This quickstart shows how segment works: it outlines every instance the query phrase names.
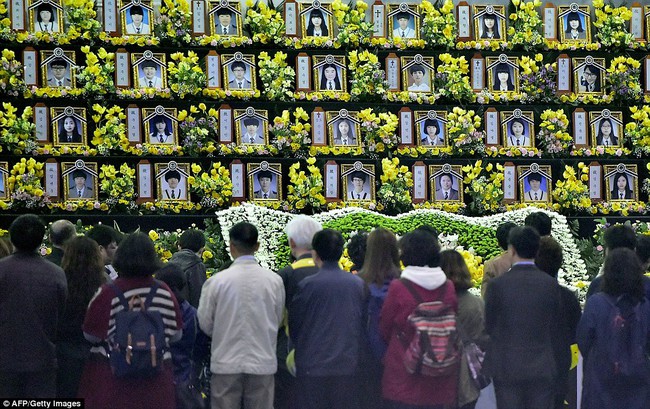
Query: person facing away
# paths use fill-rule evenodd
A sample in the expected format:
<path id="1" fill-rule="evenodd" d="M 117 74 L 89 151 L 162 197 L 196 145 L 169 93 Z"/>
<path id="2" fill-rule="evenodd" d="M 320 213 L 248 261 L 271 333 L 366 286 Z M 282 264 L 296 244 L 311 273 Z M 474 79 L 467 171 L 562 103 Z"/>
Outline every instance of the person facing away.
<path id="1" fill-rule="evenodd" d="M 577 340 L 579 348 L 584 358 L 584 369 L 582 403 L 583 409 L 645 409 L 650 407 L 650 362 L 648 358 L 650 334 L 650 303 L 645 295 L 642 277 L 643 273 L 641 264 L 632 250 L 625 248 L 619 248 L 609 251 L 604 263 L 602 291 L 588 298 L 583 315 L 578 325 Z"/>
<path id="2" fill-rule="evenodd" d="M 312 242 L 312 257 L 319 268 L 318 273 L 305 278 L 300 283 L 289 310 L 289 331 L 291 340 L 295 346 L 295 356 L 297 389 L 296 408 L 322 409 L 335 408 L 340 409 L 357 408 L 357 384 L 355 378 L 363 332 L 364 288 L 363 282 L 359 277 L 342 270 L 339 266 L 339 261 L 343 252 L 344 240 L 340 232 L 330 229 L 326 229 L 315 233 Z"/>
<path id="3" fill-rule="evenodd" d="M 172 255 L 170 262 L 177 264 L 183 273 L 186 285 L 184 285 L 180 291 L 184 299 L 188 301 L 194 308 L 198 308 L 202 287 L 207 279 L 206 268 L 202 260 L 201 255 L 205 246 L 205 236 L 203 231 L 198 229 L 187 229 L 181 235 L 177 243 L 178 251 Z"/>
<path id="4" fill-rule="evenodd" d="M 63 316 L 67 294 L 67 284 L 65 275 L 61 267 L 43 259 L 37 251 L 41 244 L 47 228 L 40 218 L 32 214 L 24 214 L 15 219 L 9 227 L 9 235 L 15 250 L 12 255 L 0 259 L 0 395 L 4 398 L 54 398 L 56 394 L 56 357 L 55 348 L 57 327 Z"/>
<path id="5" fill-rule="evenodd" d="M 85 364 L 90 355 L 91 344 L 84 337 L 82 328 L 88 304 L 97 291 L 106 281 L 100 248 L 94 240 L 84 236 L 76 236 L 68 241 L 61 265 L 65 273 L 68 285 L 68 297 L 66 301 L 65 311 L 58 325 L 57 332 L 57 397 L 62 398 L 76 398 L 80 381 Z"/>
<path id="6" fill-rule="evenodd" d="M 538 253 L 540 237 L 536 230 L 531 227 L 513 227 L 508 236 L 509 251 L 512 255 L 513 264 L 509 271 L 491 281 L 486 293 L 485 304 L 486 330 L 490 337 L 490 341 L 486 354 L 486 365 L 493 378 L 498 408 L 506 409 L 539 408 L 551 408 L 554 401 L 554 388 L 558 372 L 554 352 L 556 351 L 558 318 L 562 316 L 560 292 L 557 281 L 534 266 L 534 259 Z"/>
<path id="7" fill-rule="evenodd" d="M 524 219 L 524 225 L 532 227 L 537 230 L 538 234 L 542 237 L 546 236 L 550 236 L 552 232 L 552 221 L 550 217 L 545 213 L 541 211 L 531 213 Z"/>
<path id="8" fill-rule="evenodd" d="M 364 241 L 364 260 L 358 274 L 366 283 L 368 294 L 368 300 L 366 305 L 368 317 L 365 326 L 365 344 L 360 362 L 360 377 L 362 408 L 372 409 L 381 407 L 381 382 L 383 371 L 383 359 L 387 346 L 386 342 L 382 339 L 379 329 L 380 314 L 390 283 L 400 275 L 401 271 L 397 241 L 395 234 L 387 229 L 379 227 L 373 230 Z M 350 244 L 347 251 L 350 255 Z"/>
<path id="9" fill-rule="evenodd" d="M 274 375 L 277 369 L 276 352 L 277 333 L 281 323 L 285 298 L 282 280 L 278 275 L 260 266 L 254 255 L 259 247 L 257 227 L 249 223 L 241 222 L 234 225 L 229 232 L 230 243 L 229 248 L 234 261 L 230 267 L 209 278 L 203 286 L 198 309 L 198 319 L 201 330 L 212 337 L 210 369 L 212 373 L 211 386 L 211 404 L 213 408 L 240 408 L 243 399 L 246 408 L 273 409 Z"/>
<path id="10" fill-rule="evenodd" d="M 468 290 L 473 287 L 472 278 L 468 267 L 462 255 L 457 250 L 445 250 L 440 253 L 440 266 L 449 280 L 453 282 L 456 292 L 458 303 L 457 325 L 460 329 L 463 343 L 473 342 L 484 349 L 487 342 L 487 337 L 485 333 L 484 306 L 483 300 L 477 295 L 471 294 Z M 458 400 L 459 409 L 474 409 L 480 393 L 479 388 L 475 386 L 470 378 L 469 372 L 461 368 L 458 389 L 459 393 Z M 461 361 L 461 365 L 466 363 Z"/>
<path id="11" fill-rule="evenodd" d="M 380 316 L 379 329 L 383 339 L 388 345 L 384 360 L 384 370 L 382 378 L 382 395 L 386 407 L 392 409 L 418 407 L 432 408 L 447 407 L 455 404 L 457 397 L 458 364 L 452 368 L 451 374 L 444 376 L 427 376 L 420 374 L 412 374 L 408 372 L 404 363 L 405 348 L 414 336 L 414 326 L 408 321 L 408 317 L 421 302 L 440 301 L 456 314 L 458 305 L 453 283 L 449 281 L 440 267 L 440 246 L 436 237 L 429 228 L 422 226 L 402 237 L 399 242 L 400 258 L 405 267 L 399 280 L 394 280 L 390 283 Z M 409 283 L 422 300 L 417 300 L 408 288 Z"/>
<path id="12" fill-rule="evenodd" d="M 356 275 L 363 267 L 365 260 L 365 258 L 367 247 L 368 232 L 359 232 L 358 233 L 350 237 L 349 241 L 346 247 L 348 256 L 353 264 L 349 271 Z"/>
<path id="13" fill-rule="evenodd" d="M 52 245 L 52 252 L 45 257 L 45 259 L 55 264 L 60 266 L 64 253 L 66 242 L 75 237 L 76 233 L 75 225 L 68 220 L 61 219 L 63 220 L 58 220 L 52 223 L 49 228 L 49 239 Z"/>
<path id="14" fill-rule="evenodd" d="M 575 294 L 566 287 L 560 286 L 560 293 L 562 304 L 562 315 L 556 318 L 561 321 L 557 337 L 560 342 L 555 343 L 556 348 L 555 355 L 558 368 L 554 408 L 557 409 L 564 409 L 564 402 L 568 392 L 569 384 L 569 372 L 571 368 L 572 358 L 571 345 L 575 344 L 575 337 L 577 326 L 581 316 L 582 311 L 578 300 Z M 540 244 L 538 252 L 535 258 L 535 265 L 540 269 L 556 279 L 563 261 L 563 253 L 562 248 L 556 240 L 549 236 L 542 236 L 540 239 Z"/>
<path id="15" fill-rule="evenodd" d="M 288 369 L 286 360 L 289 352 L 287 322 L 287 311 L 291 304 L 294 296 L 298 290 L 298 284 L 305 278 L 318 272 L 318 268 L 312 257 L 312 239 L 317 232 L 322 230 L 321 224 L 309 216 L 299 214 L 286 225 L 285 230 L 294 262 L 278 271 L 278 275 L 282 278 L 286 296 L 285 301 L 285 318 L 283 324 L 278 333 L 277 350 L 278 371 L 275 376 L 275 384 L 274 407 L 278 409 L 289 409 L 291 404 L 295 399 L 295 378 Z"/>
<path id="16" fill-rule="evenodd" d="M 514 222 L 505 222 L 497 227 L 496 234 L 497 241 L 499 245 L 503 250 L 501 254 L 486 261 L 484 268 L 484 272 L 482 280 L 481 291 L 482 296 L 484 297 L 490 281 L 508 271 L 513 263 L 511 254 L 508 250 L 508 236 L 511 229 L 517 226 Z"/>

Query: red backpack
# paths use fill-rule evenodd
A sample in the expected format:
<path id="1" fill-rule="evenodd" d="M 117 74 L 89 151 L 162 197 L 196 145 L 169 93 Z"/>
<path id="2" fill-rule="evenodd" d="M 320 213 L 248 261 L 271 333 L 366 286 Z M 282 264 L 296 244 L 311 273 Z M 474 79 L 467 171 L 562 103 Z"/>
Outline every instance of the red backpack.
<path id="1" fill-rule="evenodd" d="M 409 280 L 401 279 L 401 281 L 413 296 L 418 303 L 414 311 L 409 315 L 408 320 L 414 328 L 414 334 L 406 349 L 403 361 L 409 373 L 430 376 L 446 376 L 455 373 L 460 362 L 461 356 L 461 342 L 456 326 L 456 313 L 451 305 L 447 304 L 442 301 L 453 286 L 446 284 L 440 300 L 428 302 L 424 302 Z"/>

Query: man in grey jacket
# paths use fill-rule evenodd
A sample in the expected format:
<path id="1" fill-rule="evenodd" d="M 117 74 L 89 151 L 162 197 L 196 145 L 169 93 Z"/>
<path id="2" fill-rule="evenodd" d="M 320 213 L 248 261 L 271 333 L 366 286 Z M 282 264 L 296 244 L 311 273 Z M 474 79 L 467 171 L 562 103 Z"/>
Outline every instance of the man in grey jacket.
<path id="1" fill-rule="evenodd" d="M 178 241 L 178 245 L 179 251 L 173 254 L 169 261 L 179 266 L 182 270 L 186 284 L 181 291 L 184 298 L 194 307 L 198 309 L 202 286 L 207 279 L 205 264 L 203 264 L 201 255 L 205 245 L 205 237 L 203 231 L 198 229 L 188 229 L 182 233 Z"/>

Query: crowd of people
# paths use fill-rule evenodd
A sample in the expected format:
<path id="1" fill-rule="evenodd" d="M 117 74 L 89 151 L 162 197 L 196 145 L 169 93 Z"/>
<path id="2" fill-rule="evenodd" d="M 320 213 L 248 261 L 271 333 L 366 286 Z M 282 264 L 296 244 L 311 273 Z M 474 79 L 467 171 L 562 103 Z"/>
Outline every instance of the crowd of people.
<path id="1" fill-rule="evenodd" d="M 17 217 L 8 230 L 13 251 L 0 241 L 0 398 L 83 398 L 88 408 L 352 409 L 473 409 L 482 391 L 477 375 L 492 380 L 498 409 L 560 409 L 566 405 L 572 358 L 571 345 L 577 343 L 584 358 L 582 409 L 647 409 L 650 405 L 650 279 L 643 275 L 650 265 L 650 236 L 638 236 L 629 225 L 615 225 L 604 231 L 605 259 L 601 272 L 591 283 L 583 312 L 575 294 L 556 280 L 563 261 L 563 248 L 552 236 L 552 221 L 546 213 L 530 213 L 522 227 L 508 221 L 495 231 L 503 253 L 485 263 L 481 294 L 472 291 L 474 284 L 463 255 L 454 249 L 442 250 L 435 229 L 424 225 L 400 237 L 382 227 L 352 236 L 346 249 L 354 264 L 352 273 L 342 270 L 340 261 L 347 244 L 341 232 L 324 228 L 309 216 L 295 216 L 285 229 L 294 262 L 277 272 L 263 268 L 255 257 L 261 239 L 254 224 L 237 222 L 226 235 L 233 264 L 208 278 L 200 256 L 205 245 L 204 233 L 196 228 L 183 232 L 171 261 L 163 265 L 149 236 L 139 232 L 124 235 L 101 223 L 80 236 L 71 222 L 62 219 L 49 225 L 50 254 L 42 258 L 39 252 L 47 227 L 35 214 Z M 145 327 L 151 342 L 140 353 L 138 337 Z M 437 328 L 425 334 L 415 322 L 419 319 Z M 125 348 L 121 337 L 128 324 L 129 347 Z"/>

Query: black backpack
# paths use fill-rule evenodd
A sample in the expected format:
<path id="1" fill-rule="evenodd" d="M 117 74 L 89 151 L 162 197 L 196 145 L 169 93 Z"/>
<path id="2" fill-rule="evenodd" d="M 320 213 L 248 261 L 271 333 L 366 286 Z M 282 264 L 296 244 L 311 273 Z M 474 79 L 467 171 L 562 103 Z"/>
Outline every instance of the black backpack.
<path id="1" fill-rule="evenodd" d="M 149 293 L 144 301 L 141 296 L 135 295 L 127 302 L 123 292 L 113 283 L 110 284 L 120 301 L 124 309 L 115 314 L 115 331 L 110 346 L 110 352 L 109 361 L 114 375 L 119 378 L 142 378 L 153 377 L 161 371 L 163 363 L 163 357 L 166 347 L 164 322 L 160 311 L 151 311 L 150 308 L 154 297 L 159 287 L 159 282 L 154 282 Z"/>

